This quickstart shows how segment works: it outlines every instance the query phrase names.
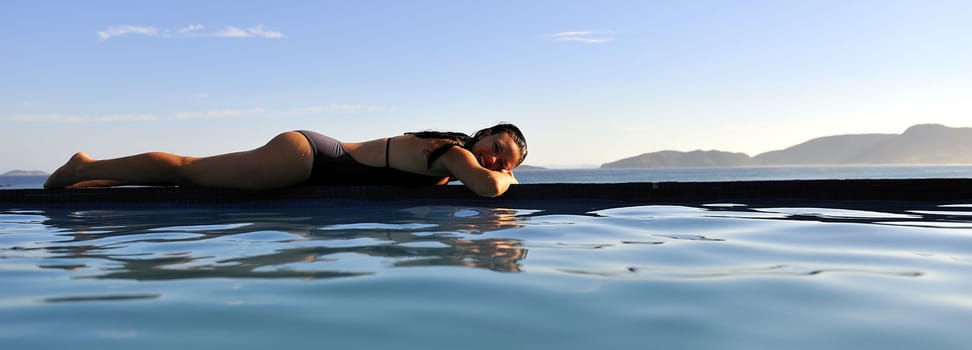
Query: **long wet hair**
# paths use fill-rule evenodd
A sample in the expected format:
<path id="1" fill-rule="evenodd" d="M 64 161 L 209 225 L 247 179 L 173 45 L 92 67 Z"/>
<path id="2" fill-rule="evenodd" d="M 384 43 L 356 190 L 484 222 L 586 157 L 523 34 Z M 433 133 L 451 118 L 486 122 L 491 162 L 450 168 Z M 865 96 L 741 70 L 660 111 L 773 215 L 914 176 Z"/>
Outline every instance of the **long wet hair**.
<path id="1" fill-rule="evenodd" d="M 469 151 L 478 141 L 484 137 L 500 133 L 506 133 L 510 135 L 516 145 L 520 148 L 521 156 L 517 165 L 522 164 L 527 155 L 527 144 L 524 135 L 515 125 L 507 123 L 502 123 L 491 127 L 479 130 L 471 136 L 464 133 L 454 132 L 441 132 L 433 131 L 411 132 L 406 134 L 426 139 L 439 139 L 446 140 L 453 144 L 459 145 Z M 430 160 L 434 159 L 441 154 L 430 155 Z M 442 149 L 443 153 L 448 149 Z"/>

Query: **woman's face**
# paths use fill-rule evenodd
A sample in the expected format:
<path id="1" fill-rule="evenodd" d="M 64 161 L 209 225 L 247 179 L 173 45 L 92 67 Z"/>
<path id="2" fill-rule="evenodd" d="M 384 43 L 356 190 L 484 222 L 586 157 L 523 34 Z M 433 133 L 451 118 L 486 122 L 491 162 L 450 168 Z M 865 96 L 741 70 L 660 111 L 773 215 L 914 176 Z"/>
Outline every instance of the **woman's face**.
<path id="1" fill-rule="evenodd" d="M 496 171 L 506 170 L 508 171 L 518 166 L 521 158 L 521 151 L 509 133 L 503 132 L 489 135 L 483 137 L 473 145 L 471 151 L 481 166 L 488 169 Z"/>

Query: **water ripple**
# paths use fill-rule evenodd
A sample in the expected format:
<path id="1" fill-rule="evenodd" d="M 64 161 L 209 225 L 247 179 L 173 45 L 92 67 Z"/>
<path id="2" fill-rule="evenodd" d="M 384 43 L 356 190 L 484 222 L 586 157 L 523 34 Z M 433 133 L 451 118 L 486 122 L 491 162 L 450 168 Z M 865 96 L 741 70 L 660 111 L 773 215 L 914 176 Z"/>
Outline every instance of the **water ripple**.
<path id="1" fill-rule="evenodd" d="M 596 270 L 560 269 L 559 271 L 570 274 L 586 275 L 602 277 L 621 278 L 648 278 L 652 279 L 661 278 L 690 279 L 733 278 L 768 276 L 816 276 L 826 274 L 863 274 L 894 277 L 920 277 L 926 275 L 920 271 L 888 271 L 851 268 L 814 268 L 785 265 L 772 265 L 763 267 L 748 267 L 713 269 L 709 268 L 694 268 L 647 266 L 629 266 L 613 270 Z"/>

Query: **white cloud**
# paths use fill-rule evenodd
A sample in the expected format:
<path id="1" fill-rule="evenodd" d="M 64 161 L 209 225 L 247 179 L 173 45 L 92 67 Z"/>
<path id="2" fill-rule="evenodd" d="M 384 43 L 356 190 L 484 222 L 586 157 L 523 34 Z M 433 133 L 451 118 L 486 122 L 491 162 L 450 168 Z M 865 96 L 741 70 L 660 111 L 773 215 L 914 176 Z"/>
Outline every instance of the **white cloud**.
<path id="1" fill-rule="evenodd" d="M 246 31 L 234 26 L 227 26 L 222 30 L 213 34 L 213 36 L 220 37 L 231 37 L 235 38 L 248 37 L 251 35 Z"/>
<path id="2" fill-rule="evenodd" d="M 563 41 L 587 43 L 592 44 L 596 44 L 614 41 L 613 35 L 616 33 L 613 31 L 568 31 L 554 34 L 549 36 L 553 41 Z"/>
<path id="3" fill-rule="evenodd" d="M 185 34 L 190 34 L 202 30 L 206 27 L 205 26 L 198 24 L 194 24 L 181 28 L 178 33 Z"/>
<path id="4" fill-rule="evenodd" d="M 239 117 L 249 116 L 267 113 L 265 109 L 258 107 L 246 109 L 221 109 L 205 111 L 181 112 L 172 114 L 169 119 L 217 119 Z"/>
<path id="5" fill-rule="evenodd" d="M 169 119 L 177 120 L 194 119 L 216 119 L 246 117 L 262 115 L 283 116 L 297 116 L 321 114 L 342 114 L 365 113 L 377 113 L 386 112 L 390 109 L 384 107 L 355 104 L 329 104 L 325 105 L 318 105 L 280 110 L 268 110 L 261 107 L 256 107 L 245 109 L 218 109 L 206 111 L 192 111 L 175 113 L 169 116 Z"/>
<path id="6" fill-rule="evenodd" d="M 253 37 L 275 39 L 285 38 L 286 36 L 278 31 L 272 31 L 265 29 L 264 25 L 261 24 L 256 26 L 245 29 L 246 30 L 233 26 L 227 26 L 222 30 L 213 34 L 213 36 L 220 37 L 225 37 L 240 38 Z"/>
<path id="7" fill-rule="evenodd" d="M 205 31 L 206 26 L 199 24 L 191 24 L 173 31 L 167 28 L 158 28 L 146 26 L 121 25 L 109 27 L 96 33 L 102 41 L 112 38 L 124 35 L 133 34 L 137 34 L 155 37 L 162 37 L 166 38 L 177 37 L 205 37 L 228 38 L 255 38 L 278 39 L 286 38 L 286 35 L 279 31 L 269 30 L 262 24 L 244 29 L 237 26 L 226 26 L 219 30 L 215 31 Z"/>
<path id="8" fill-rule="evenodd" d="M 102 40 L 106 40 L 111 38 L 129 34 L 137 34 L 149 36 L 159 36 L 159 30 L 153 27 L 126 25 L 120 25 L 116 26 L 113 26 L 97 32 L 98 37 Z"/>
<path id="9" fill-rule="evenodd" d="M 566 31 L 568 32 L 563 32 L 557 33 L 552 35 L 552 37 L 569 37 L 586 36 L 594 34 L 596 34 L 596 32 L 592 31 Z"/>
<path id="10" fill-rule="evenodd" d="M 293 115 L 322 114 L 333 114 L 366 113 L 384 112 L 389 109 L 383 107 L 353 104 L 327 104 L 329 105 L 317 106 L 313 106 L 293 109 L 284 114 Z"/>
<path id="11" fill-rule="evenodd" d="M 262 24 L 249 28 L 249 33 L 257 37 L 269 38 L 273 39 L 286 38 L 281 32 L 275 31 L 271 31 L 264 29 L 264 26 Z"/>
<path id="12" fill-rule="evenodd" d="M 172 113 L 165 118 L 161 118 L 153 114 L 145 113 L 139 113 L 104 115 L 81 115 L 52 113 L 48 114 L 22 114 L 6 116 L 0 116 L 0 122 L 29 122 L 54 123 L 127 122 L 132 122 L 170 120 L 221 119 L 242 118 L 260 116 L 297 116 L 331 114 L 378 113 L 390 111 L 385 107 L 355 104 L 328 104 L 279 110 L 268 110 L 262 107 L 242 108 L 237 109 L 231 108 L 200 111 L 188 111 Z"/>
<path id="13" fill-rule="evenodd" d="M 3 117 L 0 117 L 0 120 L 6 121 L 23 122 L 48 122 L 52 123 L 59 122 L 115 122 L 138 121 L 152 121 L 160 119 L 153 114 L 126 114 L 89 116 L 83 115 L 59 114 L 23 114 Z"/>

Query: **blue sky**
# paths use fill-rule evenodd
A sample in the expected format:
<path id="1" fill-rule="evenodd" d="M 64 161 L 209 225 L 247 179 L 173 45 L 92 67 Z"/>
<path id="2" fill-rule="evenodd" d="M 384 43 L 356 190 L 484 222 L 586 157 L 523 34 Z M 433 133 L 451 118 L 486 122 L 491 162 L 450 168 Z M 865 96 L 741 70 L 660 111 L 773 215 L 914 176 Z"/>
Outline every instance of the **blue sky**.
<path id="1" fill-rule="evenodd" d="M 754 154 L 779 149 L 819 136 L 850 133 L 899 133 L 914 123 L 940 123 L 955 127 L 972 127 L 972 1 L 721 1 L 6 1 L 0 17 L 0 172 L 15 169 L 52 170 L 78 150 L 99 159 L 155 150 L 200 156 L 254 148 L 284 130 L 311 129 L 351 142 L 428 129 L 471 132 L 503 120 L 523 128 L 532 149 L 526 164 L 553 167 L 589 167 L 650 151 L 716 149 Z"/>

